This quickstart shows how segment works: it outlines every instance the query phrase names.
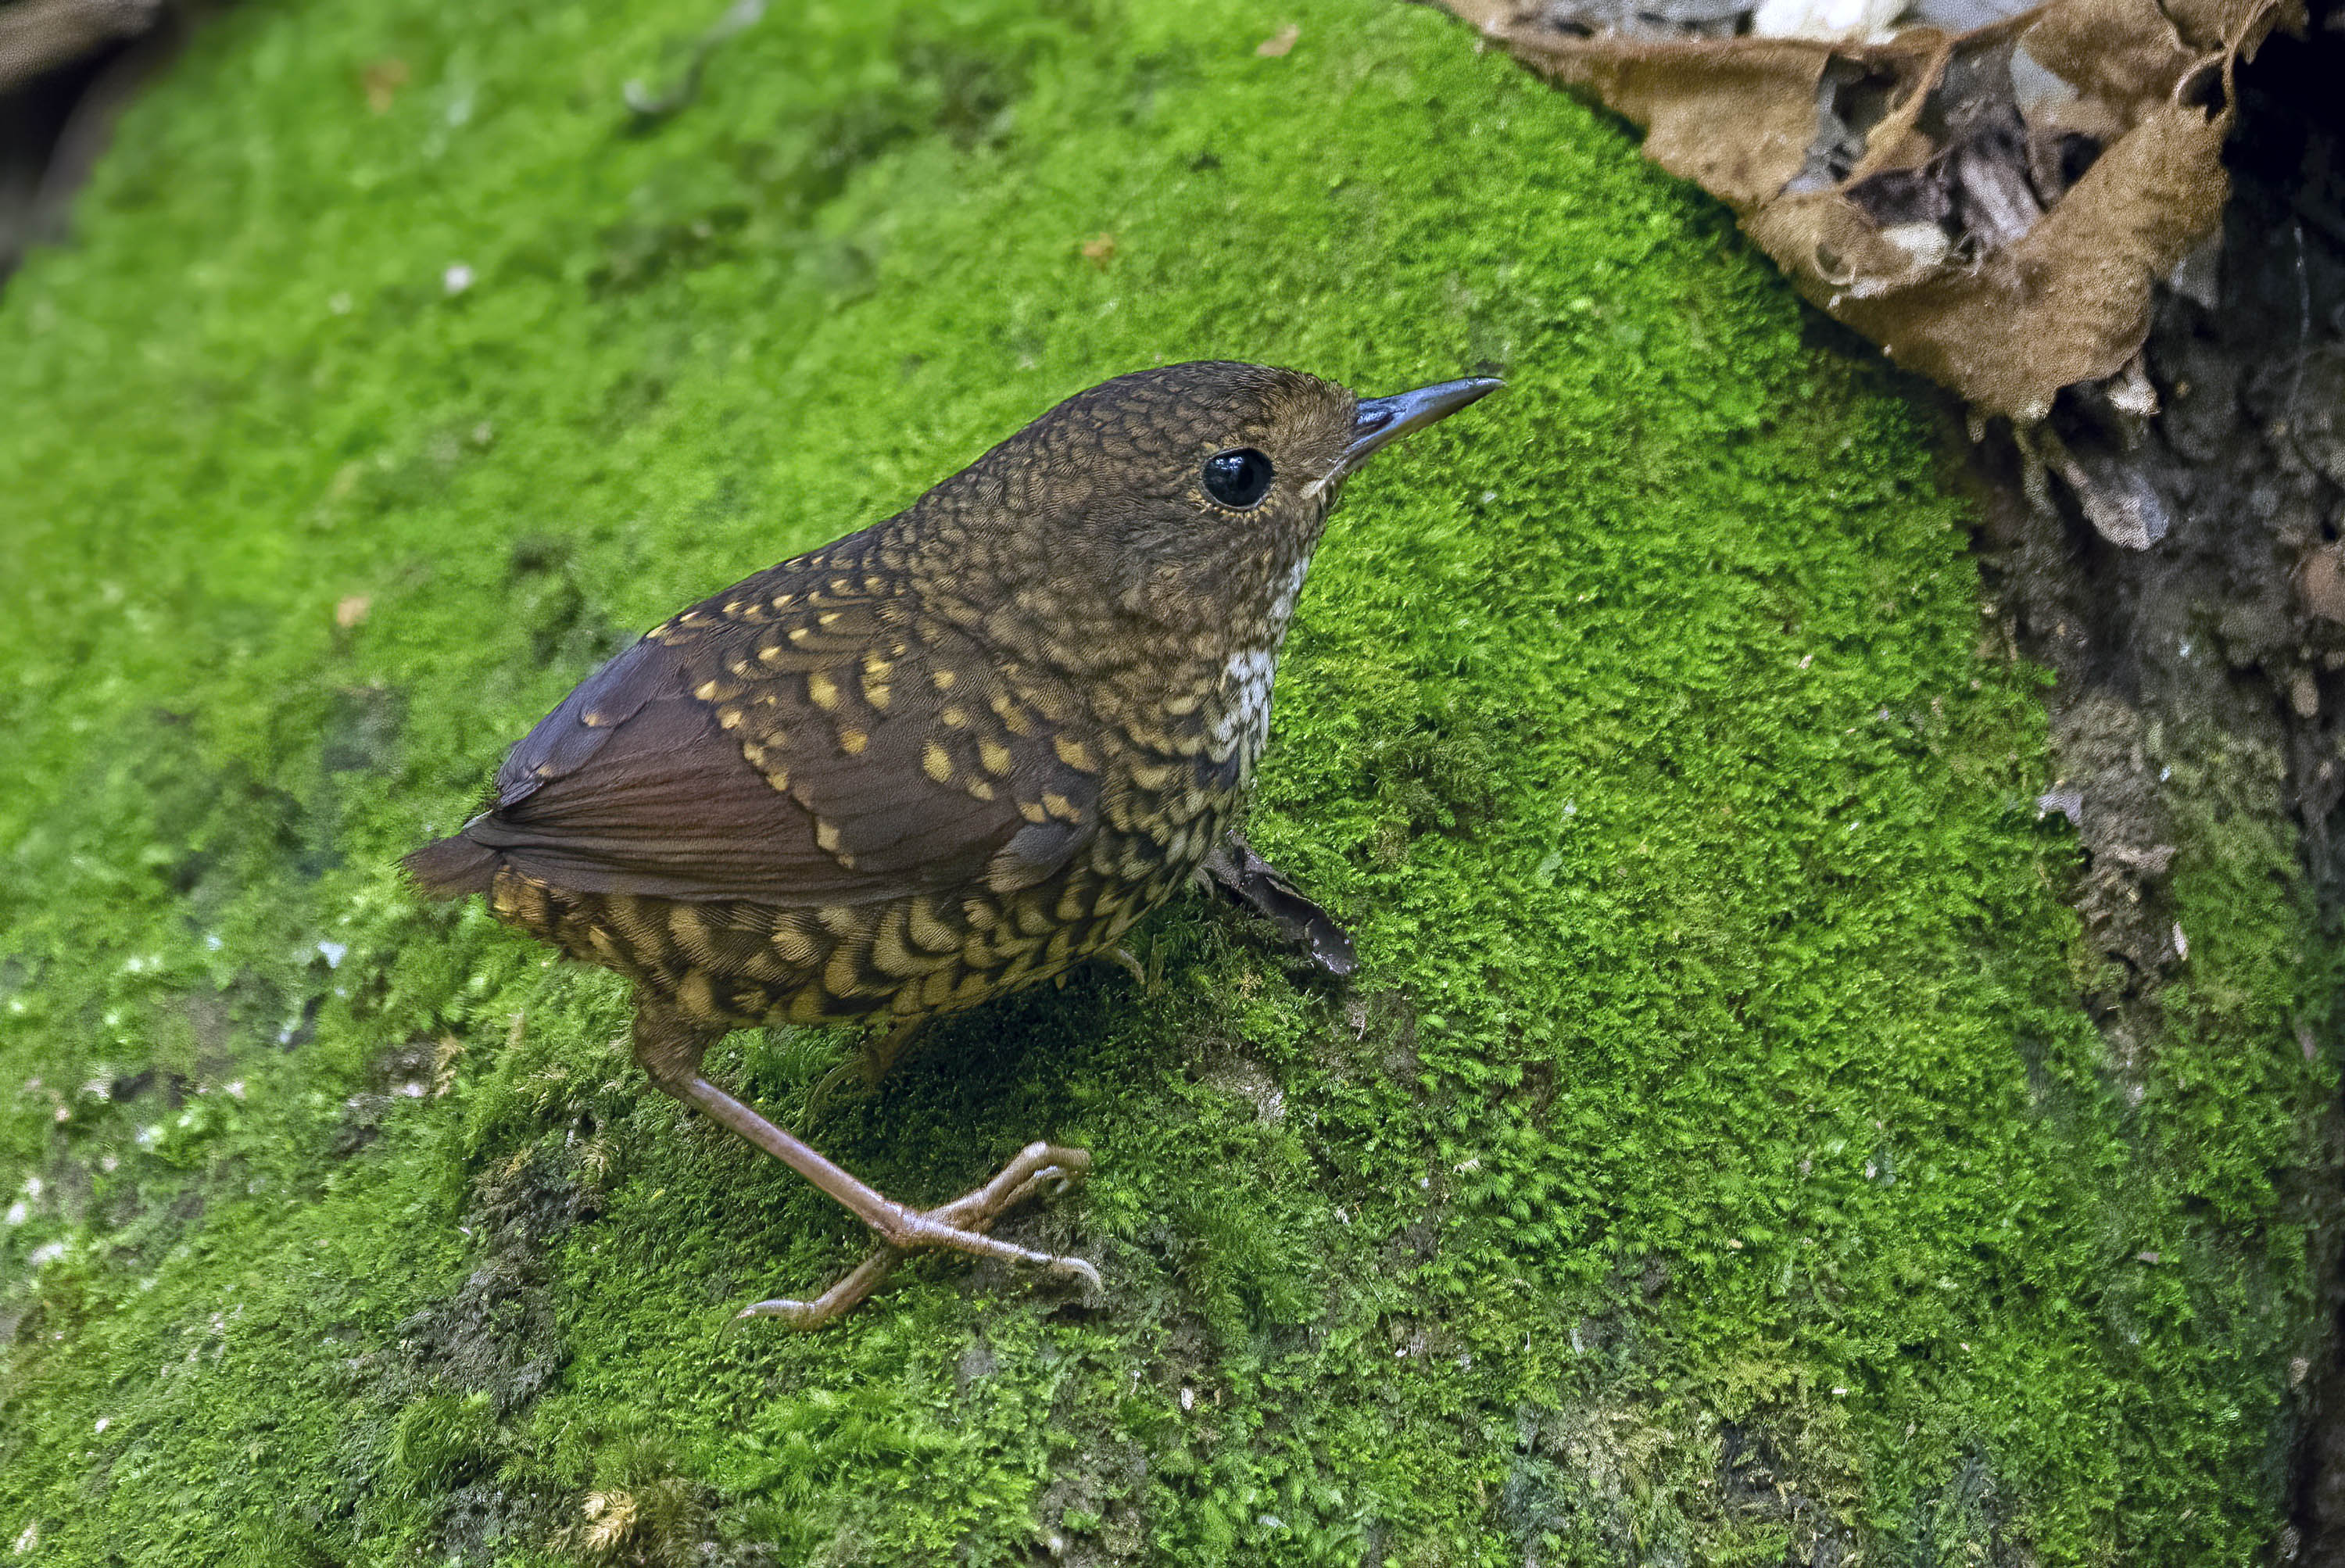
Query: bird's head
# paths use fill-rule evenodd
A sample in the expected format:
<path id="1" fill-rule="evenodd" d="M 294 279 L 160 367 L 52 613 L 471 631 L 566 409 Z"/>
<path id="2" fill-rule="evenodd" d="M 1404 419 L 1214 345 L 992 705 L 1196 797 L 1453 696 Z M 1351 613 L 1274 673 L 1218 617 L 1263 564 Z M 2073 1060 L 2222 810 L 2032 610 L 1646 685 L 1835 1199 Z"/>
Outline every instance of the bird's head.
<path id="1" fill-rule="evenodd" d="M 973 565 L 1010 566 L 1059 613 L 1083 621 L 1102 611 L 1183 636 L 1203 655 L 1215 647 L 1276 646 L 1311 558 L 1345 479 L 1378 447 L 1475 402 L 1502 383 L 1487 377 L 1451 382 L 1389 397 L 1362 400 L 1339 384 L 1300 372 L 1229 361 L 1172 365 L 1121 376 L 1062 402 L 933 492 L 927 503 Z"/>

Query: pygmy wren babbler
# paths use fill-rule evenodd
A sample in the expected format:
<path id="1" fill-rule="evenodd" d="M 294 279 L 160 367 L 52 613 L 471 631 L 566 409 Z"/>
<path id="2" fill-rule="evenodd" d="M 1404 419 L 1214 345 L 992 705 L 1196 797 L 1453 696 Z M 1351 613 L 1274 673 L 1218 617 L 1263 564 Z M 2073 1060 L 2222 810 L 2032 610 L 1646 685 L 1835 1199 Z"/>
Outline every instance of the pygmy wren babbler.
<path id="1" fill-rule="evenodd" d="M 1193 875 L 1235 830 L 1268 732 L 1274 664 L 1316 545 L 1346 478 L 1376 449 L 1480 399 L 1501 383 L 1471 378 L 1369 401 L 1311 374 L 1239 362 L 1198 362 L 1129 373 L 1064 401 L 891 518 L 749 577 L 664 622 L 581 684 L 512 751 L 498 772 L 491 809 L 403 862 L 422 891 L 442 898 L 484 892 L 498 919 L 634 982 L 634 1054 L 657 1084 L 789 1165 L 873 1227 L 881 1247 L 816 1300 L 769 1300 L 746 1309 L 814 1328 L 860 1302 L 907 1250 L 946 1246 L 1097 1282 L 1087 1261 L 1034 1252 L 987 1234 L 998 1215 L 1043 1186 L 1086 1172 L 1088 1153 L 1035 1142 L 988 1183 L 952 1203 L 917 1212 L 864 1184 L 702 1075 L 704 1052 L 729 1030 L 768 1023 L 864 1022 L 878 1034 L 866 1060 L 882 1068 L 921 1021 L 1050 979 L 1105 949 Z"/>

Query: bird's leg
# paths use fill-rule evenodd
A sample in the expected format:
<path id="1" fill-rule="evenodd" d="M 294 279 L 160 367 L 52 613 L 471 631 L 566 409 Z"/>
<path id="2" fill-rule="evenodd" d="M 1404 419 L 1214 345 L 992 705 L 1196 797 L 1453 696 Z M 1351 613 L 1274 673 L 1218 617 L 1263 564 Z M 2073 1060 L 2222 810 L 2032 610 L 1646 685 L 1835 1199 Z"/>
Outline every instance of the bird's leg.
<path id="1" fill-rule="evenodd" d="M 859 1045 L 855 1058 L 830 1070 L 809 1091 L 804 1106 L 809 1119 L 826 1106 L 834 1094 L 852 1081 L 867 1091 L 872 1089 L 909 1046 L 927 1030 L 929 1016 L 918 1015 L 903 1020 L 880 1033 L 867 1035 Z"/>
<path id="2" fill-rule="evenodd" d="M 1356 961 L 1349 934 L 1321 906 L 1304 895 L 1253 850 L 1240 830 L 1232 828 L 1198 868 L 1209 885 L 1233 902 L 1270 922 L 1285 942 L 1303 950 L 1318 970 L 1338 980 L 1355 972 Z"/>
<path id="3" fill-rule="evenodd" d="M 916 1015 L 899 1023 L 881 1034 L 867 1037 L 860 1049 L 855 1064 L 867 1086 L 875 1086 L 904 1052 L 926 1032 L 929 1020 L 927 1015 Z"/>
<path id="4" fill-rule="evenodd" d="M 791 1167 L 869 1226 L 881 1241 L 880 1250 L 832 1289 L 811 1303 L 778 1300 L 757 1303 L 749 1313 L 783 1317 L 798 1328 L 818 1328 L 858 1302 L 881 1282 L 898 1257 L 909 1251 L 942 1247 L 1045 1268 L 1056 1275 L 1100 1285 L 1098 1272 L 1085 1260 L 1032 1251 L 984 1234 L 999 1215 L 1053 1179 L 1071 1179 L 1088 1173 L 1088 1152 L 1032 1143 L 990 1182 L 951 1203 L 921 1213 L 888 1198 L 710 1082 L 700 1071 L 702 1057 L 722 1031 L 693 1023 L 664 1007 L 639 1003 L 634 1031 L 634 1053 L 655 1084 Z"/>

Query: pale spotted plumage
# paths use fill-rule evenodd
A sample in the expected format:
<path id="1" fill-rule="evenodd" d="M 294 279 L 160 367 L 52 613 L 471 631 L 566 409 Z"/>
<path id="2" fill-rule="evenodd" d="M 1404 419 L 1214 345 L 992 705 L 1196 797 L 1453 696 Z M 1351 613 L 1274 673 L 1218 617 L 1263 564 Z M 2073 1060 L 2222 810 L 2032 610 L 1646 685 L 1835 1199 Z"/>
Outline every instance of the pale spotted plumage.
<path id="1" fill-rule="evenodd" d="M 1342 476 L 1382 443 L 1478 397 L 1494 383 L 1452 383 L 1363 405 L 1333 382 L 1254 365 L 1203 363 L 1128 375 L 1064 402 L 889 520 L 755 575 L 667 620 L 583 683 L 506 758 L 490 809 L 406 860 L 420 887 L 445 897 L 484 891 L 499 918 L 634 982 L 634 1053 L 658 1084 L 787 1164 L 873 1227 L 882 1250 L 814 1302 L 774 1300 L 750 1308 L 812 1328 L 862 1300 L 904 1249 L 944 1245 L 1097 1282 L 1090 1264 L 1031 1251 L 984 1232 L 1050 1175 L 1079 1175 L 1089 1155 L 1037 1143 L 964 1198 L 918 1214 L 866 1186 L 705 1077 L 705 1052 L 731 1027 L 767 1021 L 869 1020 L 890 1025 L 873 1054 L 882 1063 L 917 1022 L 1043 981 L 1111 944 L 1220 849 L 1243 808 L 1267 738 L 1276 658 Z M 1314 932 L 1333 923 L 1247 852 L 1236 873 L 1256 904 Z"/>
<path id="2" fill-rule="evenodd" d="M 502 918 L 622 973 L 709 1025 L 943 1013 L 1053 976 L 1116 940 L 1180 886 L 1235 820 L 1267 738 L 1275 661 L 1335 487 L 1234 514 L 1193 494 L 1198 457 L 1227 445 L 1262 446 L 1296 474 L 1326 471 L 1351 435 L 1351 394 L 1299 373 L 1241 367 L 1183 425 L 1196 383 L 1179 367 L 1105 386 L 1015 438 L 896 518 L 748 578 L 667 620 L 572 694 L 506 760 L 494 808 L 452 841 L 494 858 L 464 865 Z M 1180 553 L 1136 595 L 1090 575 L 1121 558 L 1089 536 L 1136 494 L 1158 514 L 1142 524 L 1219 536 L 1150 541 Z M 1125 470 L 1132 480 L 1106 497 L 1071 485 L 1072 505 L 1037 528 L 1027 475 L 1088 453 L 1091 470 Z"/>

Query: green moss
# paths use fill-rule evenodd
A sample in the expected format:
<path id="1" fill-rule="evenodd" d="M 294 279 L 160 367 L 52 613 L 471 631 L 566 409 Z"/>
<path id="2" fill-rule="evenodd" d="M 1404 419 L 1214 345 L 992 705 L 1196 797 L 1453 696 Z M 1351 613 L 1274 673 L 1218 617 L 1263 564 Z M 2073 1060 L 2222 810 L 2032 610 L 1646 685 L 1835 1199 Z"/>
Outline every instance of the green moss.
<path id="1" fill-rule="evenodd" d="M 1302 5 L 1290 55 L 1254 55 L 1279 21 L 1233 4 L 785 7 L 709 55 L 696 99 L 657 120 L 627 110 L 622 84 L 681 79 L 694 39 L 653 4 L 536 7 L 487 24 L 446 6 L 233 9 L 127 119 L 66 247 L 36 258 L 0 304 L 0 469 L 13 475 L 1 542 L 0 1159 L 25 1207 L 0 1234 L 15 1332 L 0 1369 L 0 1533 L 60 1563 L 665 1560 L 713 1539 L 741 1562 L 1030 1561 L 1332 1562 L 1806 1562 L 1826 1542 L 1878 1562 L 2244 1562 L 2279 1521 L 2288 1361 L 2314 1326 L 2304 1228 L 2332 1166 L 2308 1132 L 2335 1078 L 2299 1048 L 2327 976 L 2287 845 L 2250 816 L 2209 816 L 2177 865 L 2192 957 L 2156 1060 L 2116 1075 L 2076 1001 L 2066 841 L 2028 806 L 2046 771 L 2034 675 L 1985 661 L 1962 522 L 1894 386 L 1803 343 L 1802 311 L 1711 208 L 1641 165 L 1617 128 L 1488 57 L 1433 11 L 1340 0 Z M 883 514 L 1067 392 L 1153 361 L 1216 354 L 1297 363 L 1375 392 L 1490 367 L 1510 388 L 1357 482 L 1324 551 L 1286 659 L 1256 842 L 1355 923 L 1365 971 L 1348 997 L 1299 988 L 1213 911 L 1186 902 L 1143 934 L 1152 992 L 1107 972 L 962 1020 L 871 1098 L 818 1115 L 822 1146 L 898 1195 L 949 1196 L 1037 1134 L 1090 1145 L 1097 1176 L 1018 1225 L 1101 1262 L 1110 1290 L 1086 1308 L 961 1259 L 917 1261 L 875 1307 L 819 1338 L 728 1321 L 743 1300 L 817 1283 L 860 1249 L 848 1217 L 649 1091 L 616 1049 L 624 997 L 468 911 L 417 909 L 391 861 L 464 813 L 505 744 L 620 641 L 693 595 Z M 847 1043 L 785 1033 L 729 1042 L 719 1067 L 776 1106 L 797 1106 Z M 395 57 L 408 76 L 377 114 L 363 74 Z"/>
<path id="2" fill-rule="evenodd" d="M 488 1466 L 496 1439 L 486 1391 L 477 1391 L 460 1397 L 443 1394 L 424 1397 L 407 1406 L 394 1426 L 387 1451 L 388 1470 L 399 1490 L 412 1494 L 435 1492 L 472 1478 Z"/>

